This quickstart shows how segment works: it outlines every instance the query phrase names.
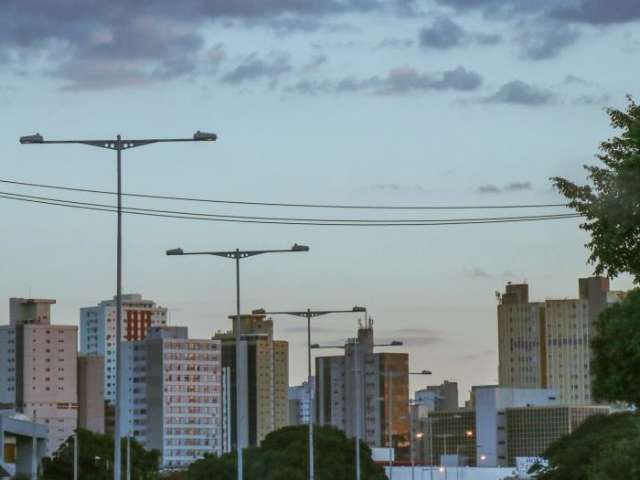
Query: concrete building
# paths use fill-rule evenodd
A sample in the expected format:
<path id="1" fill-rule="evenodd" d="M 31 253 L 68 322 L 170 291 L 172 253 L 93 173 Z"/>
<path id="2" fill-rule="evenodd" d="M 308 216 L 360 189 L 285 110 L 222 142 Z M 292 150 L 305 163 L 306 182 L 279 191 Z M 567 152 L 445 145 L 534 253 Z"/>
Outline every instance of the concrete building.
<path id="1" fill-rule="evenodd" d="M 493 386 L 480 386 L 471 388 L 474 400 L 476 416 L 476 424 L 475 431 L 477 448 L 476 457 L 477 466 L 492 467 L 509 466 L 509 458 L 507 450 L 507 435 L 506 412 L 507 408 L 538 406 L 556 406 L 560 404 L 557 390 L 551 389 L 526 389 L 508 388 Z"/>
<path id="2" fill-rule="evenodd" d="M 360 326 L 357 338 L 349 339 L 344 347 L 345 356 L 316 357 L 316 402 L 315 409 L 317 424 L 334 426 L 342 430 L 350 437 L 355 436 L 358 420 L 363 441 L 373 447 L 387 446 L 389 429 L 391 424 L 393 445 L 396 450 L 396 458 L 409 459 L 409 436 L 408 353 L 374 353 L 374 341 L 373 324 L 370 319 L 368 324 Z M 390 404 L 392 408 L 390 418 L 389 411 Z"/>
<path id="3" fill-rule="evenodd" d="M 40 299 L 10 298 L 10 325 L 0 326 L 0 409 L 7 411 L 16 411 L 49 427 L 49 437 L 47 447 L 47 455 L 52 454 L 75 430 L 78 418 L 77 375 L 77 326 L 51 325 L 50 307 L 56 300 Z"/>
<path id="4" fill-rule="evenodd" d="M 600 313 L 609 305 L 620 300 L 625 295 L 621 292 L 610 292 L 608 279 L 597 277 L 579 279 L 579 298 L 555 300 L 549 299 L 544 302 L 529 302 L 528 284 L 516 285 L 508 284 L 498 306 L 499 370 L 499 382 L 501 386 L 520 388 L 556 388 L 561 401 L 566 404 L 587 405 L 594 403 L 591 392 L 591 356 L 590 343 L 595 333 L 595 323 Z"/>
<path id="5" fill-rule="evenodd" d="M 47 449 L 48 435 L 48 427 L 41 423 L 34 423 L 27 417 L 21 414 L 11 413 L 0 413 L 0 478 L 19 476 L 26 478 L 35 478 L 40 469 L 42 459 L 45 455 Z"/>
<path id="6" fill-rule="evenodd" d="M 308 386 L 308 382 L 304 382 L 300 385 L 289 387 L 288 391 L 289 411 L 289 425 L 299 425 L 308 424 L 310 415 L 310 407 Z M 312 376 L 311 391 L 312 400 L 313 399 L 315 388 L 315 382 Z"/>
<path id="7" fill-rule="evenodd" d="M 104 357 L 97 355 L 79 355 L 77 375 L 78 379 L 78 427 L 98 433 L 104 433 L 105 429 L 105 411 L 104 388 Z"/>
<path id="8" fill-rule="evenodd" d="M 101 301 L 97 306 L 80 308 L 80 352 L 85 355 L 99 355 L 105 358 L 104 391 L 105 399 L 112 403 L 115 401 L 116 367 L 115 351 L 116 347 L 116 304 L 115 299 Z M 143 340 L 151 327 L 164 326 L 168 323 L 167 308 L 156 305 L 154 301 L 145 299 L 139 294 L 124 294 L 122 298 L 123 307 L 122 318 L 122 341 L 134 341 Z"/>
<path id="9" fill-rule="evenodd" d="M 517 457 L 539 457 L 555 441 L 566 435 L 570 434 L 588 418 L 594 415 L 609 415 L 610 409 L 606 406 L 580 406 L 558 405 L 556 406 L 529 406 L 506 409 L 507 460 L 509 465 L 516 465 Z"/>
<path id="10" fill-rule="evenodd" d="M 124 434 L 129 433 L 149 449 L 158 449 L 162 456 L 162 466 L 168 468 L 183 467 L 208 453 L 220 455 L 222 451 L 221 412 L 221 345 L 219 341 L 189 339 L 187 327 L 152 327 L 144 340 L 123 343 L 123 390 L 124 404 L 121 428 Z"/>
<path id="11" fill-rule="evenodd" d="M 417 463 L 428 465 L 442 465 L 475 466 L 477 457 L 476 452 L 476 412 L 472 410 L 455 409 L 457 410 L 432 412 L 425 418 L 419 419 L 415 435 L 414 446 L 416 450 L 415 458 Z"/>
<path id="12" fill-rule="evenodd" d="M 423 406 L 430 411 L 453 411 L 459 408 L 458 391 L 458 386 L 457 382 L 452 382 L 445 380 L 441 385 L 429 386 L 415 392 L 415 404 Z"/>
<path id="13" fill-rule="evenodd" d="M 244 428 L 240 433 L 240 445 L 255 446 L 260 444 L 267 434 L 288 425 L 289 419 L 288 384 L 289 365 L 288 360 L 288 342 L 273 339 L 273 321 L 260 314 L 241 315 L 240 321 L 241 325 L 242 350 L 241 354 L 246 361 L 242 363 L 238 376 L 236 370 L 235 329 L 235 316 L 230 316 L 233 327 L 231 331 L 217 333 L 213 338 L 222 342 L 222 366 L 229 371 L 229 394 L 225 395 L 229 400 L 226 404 L 230 410 L 223 412 L 223 417 L 227 418 L 230 431 L 231 443 L 234 449 L 237 442 L 236 377 L 245 383 L 248 394 L 248 398 L 240 403 Z"/>

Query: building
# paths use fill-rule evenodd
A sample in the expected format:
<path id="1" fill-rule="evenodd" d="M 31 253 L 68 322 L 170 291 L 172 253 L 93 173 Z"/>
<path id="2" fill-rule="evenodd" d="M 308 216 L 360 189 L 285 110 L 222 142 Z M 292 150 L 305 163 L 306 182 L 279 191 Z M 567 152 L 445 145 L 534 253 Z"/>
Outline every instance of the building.
<path id="1" fill-rule="evenodd" d="M 41 423 L 35 423 L 23 414 L 5 412 L 0 414 L 0 478 L 19 478 L 35 478 L 47 449 L 48 437 L 48 427 Z"/>
<path id="2" fill-rule="evenodd" d="M 123 395 L 124 403 L 121 427 L 123 434 L 129 433 L 146 448 L 160 450 L 162 457 L 162 467 L 175 468 L 183 467 L 209 453 L 220 455 L 222 451 L 221 410 L 222 397 L 221 386 L 221 343 L 216 340 L 201 340 L 189 339 L 187 327 L 152 327 L 144 340 L 123 343 Z"/>
<path id="3" fill-rule="evenodd" d="M 606 415 L 610 413 L 609 407 L 601 406 L 579 406 L 558 405 L 554 406 L 529 406 L 513 408 L 506 408 L 505 413 L 506 419 L 507 455 L 508 465 L 516 465 L 517 457 L 540 457 L 545 450 L 555 441 L 562 437 L 571 433 L 589 417 L 595 415 Z"/>
<path id="4" fill-rule="evenodd" d="M 458 386 L 457 382 L 451 382 L 446 380 L 440 385 L 432 386 L 428 386 L 424 389 L 419 390 L 415 392 L 415 404 L 426 407 L 430 411 L 453 411 L 459 408 L 458 397 Z"/>
<path id="5" fill-rule="evenodd" d="M 241 354 L 244 359 L 239 370 L 239 376 L 236 371 L 235 322 L 236 316 L 230 316 L 233 326 L 231 331 L 217 333 L 213 338 L 222 342 L 222 366 L 229 371 L 228 380 L 229 393 L 226 397 L 228 410 L 222 413 L 227 420 L 227 425 L 230 430 L 231 443 L 234 449 L 237 442 L 236 378 L 245 383 L 248 394 L 245 400 L 241 399 L 240 405 L 243 428 L 240 434 L 240 445 L 255 446 L 260 444 L 267 434 L 288 425 L 289 420 L 288 383 L 288 374 L 289 370 L 287 341 L 273 340 L 273 321 L 260 314 L 249 314 L 240 316 Z"/>
<path id="6" fill-rule="evenodd" d="M 105 358 L 104 391 L 105 399 L 112 403 L 115 402 L 116 368 L 116 342 L 116 298 L 100 302 L 97 306 L 80 308 L 80 352 L 85 355 L 99 355 Z M 141 294 L 127 294 L 122 296 L 122 341 L 134 341 L 143 340 L 151 327 L 164 326 L 168 324 L 168 317 L 167 308 L 156 305 L 154 301 L 143 299 Z"/>
<path id="7" fill-rule="evenodd" d="M 318 424 L 334 426 L 344 431 L 347 436 L 354 437 L 360 421 L 359 430 L 363 441 L 373 447 L 388 446 L 389 429 L 397 459 L 409 459 L 409 436 L 408 353 L 374 353 L 373 322 L 369 319 L 366 325 L 361 325 L 358 331 L 358 337 L 349 339 L 344 347 L 345 352 L 344 356 L 316 357 L 316 420 Z"/>
<path id="8" fill-rule="evenodd" d="M 506 410 L 510 408 L 523 407 L 533 407 L 556 406 L 560 404 L 557 390 L 551 389 L 522 389 L 493 386 L 478 386 L 472 388 L 472 393 L 476 419 L 475 433 L 477 449 L 476 456 L 476 465 L 483 467 L 496 467 L 509 466 L 509 458 L 507 450 L 507 433 Z"/>
<path id="9" fill-rule="evenodd" d="M 620 300 L 625 295 L 621 292 L 610 292 L 609 280 L 601 277 L 579 279 L 579 298 L 554 300 L 549 299 L 544 302 L 530 302 L 528 284 L 508 284 L 498 306 L 499 365 L 499 382 L 501 386 L 519 388 L 553 388 L 557 390 L 562 403 L 574 405 L 588 405 L 593 403 L 591 391 L 591 356 L 590 343 L 595 333 L 595 324 L 600 313 L 609 305 Z"/>
<path id="10" fill-rule="evenodd" d="M 420 418 L 416 424 L 417 429 L 414 435 L 414 447 L 416 451 L 415 459 L 419 464 L 435 465 L 476 466 L 476 412 L 472 410 L 456 409 L 457 410 L 432 412 L 425 418 Z"/>
<path id="11" fill-rule="evenodd" d="M 40 299 L 10 298 L 10 325 L 0 326 L 0 409 L 7 411 L 16 411 L 33 420 L 49 426 L 49 435 L 47 447 L 47 455 L 51 455 L 75 430 L 78 418 L 77 376 L 77 326 L 51 325 L 50 307 L 56 300 Z"/>
<path id="12" fill-rule="evenodd" d="M 78 427 L 98 433 L 105 433 L 105 411 L 104 388 L 104 357 L 97 355 L 78 355 L 77 377 L 78 395 Z"/>
<path id="13" fill-rule="evenodd" d="M 300 425 L 309 423 L 310 413 L 310 406 L 309 397 L 308 382 L 304 382 L 300 385 L 289 387 L 288 391 L 289 411 L 289 425 Z M 312 376 L 311 389 L 311 397 L 313 398 L 315 387 L 315 382 Z"/>

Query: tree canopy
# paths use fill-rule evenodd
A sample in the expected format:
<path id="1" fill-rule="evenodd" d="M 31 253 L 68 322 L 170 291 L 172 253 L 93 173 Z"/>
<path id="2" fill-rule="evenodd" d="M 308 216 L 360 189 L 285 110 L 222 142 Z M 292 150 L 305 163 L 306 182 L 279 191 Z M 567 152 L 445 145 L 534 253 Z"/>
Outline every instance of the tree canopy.
<path id="1" fill-rule="evenodd" d="M 111 480 L 113 476 L 113 437 L 108 435 L 95 433 L 84 429 L 78 429 L 79 478 L 95 480 Z M 57 450 L 52 457 L 43 458 L 43 480 L 68 480 L 73 478 L 73 436 L 70 436 Z M 131 464 L 132 478 L 139 480 L 149 480 L 156 479 L 159 466 L 160 454 L 157 450 L 148 451 L 139 443 L 131 438 Z M 123 439 L 122 446 L 123 472 L 125 471 L 126 451 L 126 441 Z"/>
<path id="2" fill-rule="evenodd" d="M 291 426 L 269 433 L 259 448 L 247 449 L 245 456 L 245 479 L 250 480 L 305 480 L 307 476 L 307 426 Z M 317 480 L 352 480 L 355 476 L 355 441 L 347 438 L 343 432 L 335 428 L 323 426 L 314 430 L 315 475 Z M 192 464 L 184 476 L 186 480 L 207 480 L 214 478 L 221 480 L 235 480 L 235 452 L 221 457 L 209 456 Z M 369 480 L 386 480 L 386 476 L 382 467 L 373 462 L 370 449 L 362 442 L 360 446 L 362 478 Z"/>
<path id="3" fill-rule="evenodd" d="M 604 274 L 612 278 L 624 272 L 632 274 L 636 283 L 640 282 L 640 107 L 629 96 L 626 111 L 614 109 L 608 110 L 612 127 L 620 131 L 619 135 L 601 143 L 600 152 L 597 156 L 604 166 L 585 166 L 591 184 L 580 186 L 564 178 L 556 177 L 552 179 L 557 189 L 570 201 L 568 204 L 587 219 L 580 227 L 591 235 L 591 239 L 587 246 L 590 251 L 590 262 L 595 264 L 595 273 L 599 275 Z"/>

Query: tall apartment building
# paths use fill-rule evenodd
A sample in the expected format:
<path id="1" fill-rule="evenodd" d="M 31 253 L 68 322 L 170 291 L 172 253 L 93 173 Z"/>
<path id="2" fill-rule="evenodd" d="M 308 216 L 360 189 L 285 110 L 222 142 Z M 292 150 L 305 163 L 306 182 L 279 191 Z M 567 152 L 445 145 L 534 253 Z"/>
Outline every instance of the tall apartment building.
<path id="1" fill-rule="evenodd" d="M 222 342 L 222 366 L 229 371 L 229 378 L 226 383 L 231 391 L 225 396 L 230 399 L 226 404 L 231 412 L 223 412 L 223 416 L 229 420 L 231 442 L 235 449 L 237 441 L 236 378 L 244 383 L 248 393 L 247 398 L 240 404 L 243 429 L 240 433 L 240 444 L 251 446 L 259 445 L 267 434 L 288 425 L 289 420 L 288 401 L 288 341 L 273 340 L 273 321 L 260 314 L 249 314 L 240 316 L 241 354 L 244 360 L 240 366 L 239 375 L 236 369 L 235 324 L 236 316 L 230 316 L 233 326 L 232 330 L 224 333 L 219 331 L 213 338 Z"/>
<path id="2" fill-rule="evenodd" d="M 438 385 L 429 386 L 415 392 L 415 404 L 426 407 L 430 411 L 453 411 L 459 408 L 458 391 L 458 386 L 457 382 L 452 382 L 445 380 L 442 384 Z"/>
<path id="3" fill-rule="evenodd" d="M 292 386 L 288 388 L 289 414 L 289 425 L 297 425 L 308 424 L 310 416 L 310 409 L 311 403 L 309 400 L 309 395 L 308 382 L 304 382 L 300 385 Z M 313 400 L 315 389 L 315 384 L 314 377 L 312 377 L 311 388 L 311 397 Z"/>
<path id="4" fill-rule="evenodd" d="M 105 411 L 104 388 L 104 357 L 97 355 L 78 355 L 77 379 L 78 397 L 78 427 L 98 433 L 104 433 L 105 429 Z"/>
<path id="5" fill-rule="evenodd" d="M 520 388 L 554 388 L 558 390 L 561 401 L 566 404 L 585 405 L 593 403 L 591 392 L 591 358 L 590 341 L 596 333 L 595 326 L 598 316 L 607 306 L 621 299 L 625 294 L 610 291 L 608 279 L 597 277 L 579 279 L 579 299 L 547 300 L 543 302 L 529 302 L 528 284 L 516 285 L 508 284 L 498 306 L 499 370 L 499 385 Z"/>
<path id="6" fill-rule="evenodd" d="M 47 425 L 49 429 L 49 441 L 47 445 L 47 455 L 51 455 L 76 430 L 78 411 L 77 384 L 77 326 L 51 325 L 50 307 L 56 300 L 40 299 L 10 298 L 10 325 L 0 326 L 0 410 L 15 410 L 36 421 Z"/>
<path id="7" fill-rule="evenodd" d="M 123 434 L 129 433 L 146 448 L 160 450 L 162 457 L 162 466 L 168 468 L 183 467 L 209 453 L 222 454 L 221 409 L 222 398 L 221 369 L 221 346 L 220 341 L 188 339 L 188 327 L 152 327 L 144 340 L 123 343 L 123 390 L 124 404 L 121 427 Z"/>
<path id="8" fill-rule="evenodd" d="M 408 457 L 409 432 L 408 383 L 408 353 L 374 353 L 373 323 L 369 320 L 368 324 L 360 326 L 357 338 L 349 339 L 344 348 L 345 352 L 344 356 L 316 357 L 316 390 L 315 413 L 317 423 L 321 425 L 331 425 L 343 430 L 347 436 L 355 437 L 358 421 L 363 441 L 372 446 L 378 447 L 388 445 L 389 427 L 392 431 L 392 440 L 398 458 Z"/>
<path id="9" fill-rule="evenodd" d="M 116 347 L 116 304 L 115 299 L 101 301 L 97 306 L 80 308 L 80 352 L 85 355 L 99 355 L 104 357 L 104 398 L 113 404 L 115 401 L 116 369 L 115 351 Z M 122 296 L 122 341 L 134 341 L 143 340 L 151 327 L 166 326 L 168 322 L 167 308 L 159 306 L 153 301 L 144 299 L 141 294 L 127 294 Z"/>

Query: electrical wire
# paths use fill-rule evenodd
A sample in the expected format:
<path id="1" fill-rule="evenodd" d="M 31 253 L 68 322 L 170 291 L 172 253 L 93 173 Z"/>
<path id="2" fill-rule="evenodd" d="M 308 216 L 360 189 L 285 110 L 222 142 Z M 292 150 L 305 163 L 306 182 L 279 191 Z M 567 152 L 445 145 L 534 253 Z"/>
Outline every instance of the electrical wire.
<path id="1" fill-rule="evenodd" d="M 134 211 L 175 215 L 181 215 L 199 217 L 207 217 L 224 219 L 277 221 L 294 222 L 335 223 L 413 223 L 427 222 L 438 223 L 453 221 L 449 218 L 445 219 L 390 219 L 318 218 L 280 217 L 249 216 L 218 214 L 210 214 L 195 212 L 156 209 L 133 207 L 127 206 L 128 211 Z M 105 208 L 114 208 L 114 205 L 95 203 L 83 202 L 54 198 L 0 191 L 0 194 L 27 199 L 62 202 L 90 207 Z M 529 216 L 513 216 L 511 217 L 498 217 L 462 218 L 453 220 L 461 220 L 488 221 L 497 219 L 504 220 L 516 220 L 531 217 Z M 563 217 L 571 214 L 550 214 L 546 215 L 537 215 L 533 217 L 543 216 L 550 218 L 558 216 Z"/>
<path id="2" fill-rule="evenodd" d="M 158 213 L 141 209 L 134 210 L 130 207 L 124 207 L 122 211 L 126 214 L 165 218 L 221 222 L 265 224 L 286 225 L 327 226 L 369 227 L 398 226 L 428 226 L 451 225 L 509 223 L 544 221 L 577 218 L 582 216 L 578 214 L 546 215 L 515 217 L 496 217 L 488 219 L 453 219 L 434 222 L 426 220 L 421 222 L 393 223 L 329 223 L 259 220 L 227 218 L 220 218 L 212 216 L 192 216 L 192 214 L 176 214 Z M 9 193 L 0 193 L 0 198 L 5 199 L 39 204 L 93 211 L 100 211 L 113 213 L 118 212 L 114 206 L 94 204 L 56 199 L 45 200 L 34 198 L 29 198 Z"/>
<path id="3" fill-rule="evenodd" d="M 461 210 L 504 209 L 524 209 L 568 207 L 568 204 L 557 203 L 543 204 L 479 205 L 421 206 L 357 205 L 321 204 L 240 201 L 232 200 L 209 199 L 203 198 L 135 193 L 122 193 L 126 197 L 132 197 L 154 199 L 221 204 L 268 207 L 309 208 L 340 209 L 385 210 Z M 0 183 L 22 186 L 69 191 L 108 195 L 117 195 L 116 192 L 111 191 L 35 183 L 4 179 L 0 179 Z"/>

